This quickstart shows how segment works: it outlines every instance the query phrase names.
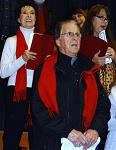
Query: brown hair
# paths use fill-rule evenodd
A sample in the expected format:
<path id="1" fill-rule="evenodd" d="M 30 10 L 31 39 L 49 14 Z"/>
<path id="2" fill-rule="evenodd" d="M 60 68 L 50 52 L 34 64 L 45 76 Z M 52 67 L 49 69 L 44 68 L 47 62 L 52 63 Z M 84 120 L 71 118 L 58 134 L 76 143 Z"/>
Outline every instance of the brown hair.
<path id="1" fill-rule="evenodd" d="M 103 9 L 104 9 L 107 15 L 107 18 L 110 20 L 107 27 L 106 31 L 106 35 L 109 42 L 112 48 L 113 46 L 114 50 L 116 48 L 116 44 L 115 44 L 112 32 L 112 31 L 111 16 L 109 10 L 107 6 L 100 4 L 95 4 L 97 5 L 93 5 L 89 10 L 87 14 L 86 20 L 83 28 L 83 36 L 90 35 L 92 34 L 93 36 L 93 28 L 92 21 L 94 16 L 98 15 L 102 8 Z"/>
<path id="2" fill-rule="evenodd" d="M 74 10 L 72 14 L 72 16 L 78 14 L 82 14 L 86 19 L 87 14 L 85 10 L 78 8 L 74 9 Z"/>

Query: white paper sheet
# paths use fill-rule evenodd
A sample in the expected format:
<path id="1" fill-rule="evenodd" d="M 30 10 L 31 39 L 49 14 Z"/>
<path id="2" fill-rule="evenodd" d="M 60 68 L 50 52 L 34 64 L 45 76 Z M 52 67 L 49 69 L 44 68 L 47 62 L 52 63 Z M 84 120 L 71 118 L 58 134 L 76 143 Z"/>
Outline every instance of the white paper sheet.
<path id="1" fill-rule="evenodd" d="M 83 150 L 83 146 L 79 147 L 75 147 L 71 141 L 70 141 L 66 138 L 61 138 L 61 142 L 62 146 L 61 145 L 61 150 Z M 100 137 L 99 137 L 96 143 L 86 150 L 95 150 L 97 146 L 100 142 Z"/>

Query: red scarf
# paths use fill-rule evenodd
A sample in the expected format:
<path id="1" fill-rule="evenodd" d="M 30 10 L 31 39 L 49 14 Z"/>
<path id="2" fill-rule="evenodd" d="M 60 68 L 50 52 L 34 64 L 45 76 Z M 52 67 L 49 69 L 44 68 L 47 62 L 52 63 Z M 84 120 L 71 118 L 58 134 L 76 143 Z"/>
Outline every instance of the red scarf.
<path id="1" fill-rule="evenodd" d="M 42 101 L 48 110 L 49 114 L 51 115 L 55 113 L 59 113 L 59 110 L 56 98 L 56 80 L 55 69 L 55 65 L 57 61 L 57 52 L 55 52 L 52 56 L 48 57 L 43 65 L 42 71 L 40 77 L 38 84 L 38 92 Z M 94 68 L 89 71 L 83 72 L 81 80 L 83 78 L 84 78 L 86 85 L 86 89 L 84 93 L 84 109 L 83 114 L 84 124 L 85 128 L 88 128 L 93 118 L 96 108 L 96 106 L 98 98 L 98 91 L 95 78 L 94 79 L 93 71 L 94 73 L 97 69 L 98 71 L 98 65 L 97 67 L 95 66 Z"/>
<path id="2" fill-rule="evenodd" d="M 98 98 L 98 90 L 96 81 L 93 73 L 97 72 L 98 70 L 99 72 L 99 66 L 97 65 L 95 65 L 92 69 L 88 71 L 84 71 L 82 74 L 80 82 L 82 79 L 83 78 L 86 84 L 86 88 L 84 92 L 84 109 L 83 114 L 84 126 L 86 130 L 90 125 L 94 116 L 96 109 L 97 102 Z"/>
<path id="3" fill-rule="evenodd" d="M 41 98 L 44 104 L 47 108 L 50 115 L 52 115 L 54 113 L 58 113 L 59 111 L 56 98 L 56 80 L 55 69 L 55 65 L 57 61 L 57 52 L 55 51 L 50 57 L 46 58 L 46 59 L 43 66 L 40 78 L 38 84 L 38 91 Z"/>
<path id="4" fill-rule="evenodd" d="M 13 101 L 14 100 L 16 102 L 18 102 L 22 100 L 26 100 L 26 90 L 27 80 L 27 76 L 25 64 L 17 71 L 15 86 L 14 95 Z M 18 59 L 24 52 L 24 51 L 28 49 L 28 47 L 26 43 L 25 39 L 21 31 L 19 29 L 17 32 L 17 36 L 16 51 L 16 59 Z"/>

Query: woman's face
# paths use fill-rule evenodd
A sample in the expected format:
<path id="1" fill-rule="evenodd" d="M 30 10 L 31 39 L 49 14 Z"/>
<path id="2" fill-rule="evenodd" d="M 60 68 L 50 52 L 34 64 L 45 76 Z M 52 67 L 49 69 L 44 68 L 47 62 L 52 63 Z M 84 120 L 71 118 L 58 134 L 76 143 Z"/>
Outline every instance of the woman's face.
<path id="1" fill-rule="evenodd" d="M 84 24 L 85 20 L 85 16 L 83 14 L 79 13 L 78 13 L 74 15 L 73 16 L 74 20 L 76 21 L 78 25 L 82 28 Z"/>
<path id="2" fill-rule="evenodd" d="M 99 33 L 107 28 L 108 22 L 109 21 L 107 17 L 107 15 L 104 9 L 101 9 L 101 10 L 98 15 L 94 16 L 92 21 L 93 27 L 93 35 L 97 37 L 99 36 Z"/>
<path id="3" fill-rule="evenodd" d="M 29 6 L 24 6 L 23 8 L 22 6 L 20 17 L 19 15 L 18 21 L 21 25 L 23 27 L 29 29 L 34 27 L 36 19 L 35 11 L 33 7 Z"/>

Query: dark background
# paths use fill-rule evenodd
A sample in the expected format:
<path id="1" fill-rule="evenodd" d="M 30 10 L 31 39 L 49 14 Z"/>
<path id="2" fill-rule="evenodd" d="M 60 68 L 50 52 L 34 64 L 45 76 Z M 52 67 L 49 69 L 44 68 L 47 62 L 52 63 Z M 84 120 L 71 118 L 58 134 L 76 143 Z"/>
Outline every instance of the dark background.
<path id="1" fill-rule="evenodd" d="M 98 3 L 107 5 L 110 11 L 112 17 L 113 27 L 113 32 L 116 39 L 116 27 L 115 29 L 116 23 L 116 7 L 115 2 L 116 4 L 115 0 L 46 0 L 46 4 L 48 9 L 49 14 L 50 26 L 55 24 L 58 21 L 70 15 L 71 15 L 72 10 L 77 7 L 78 8 L 87 9 L 91 6 Z"/>

